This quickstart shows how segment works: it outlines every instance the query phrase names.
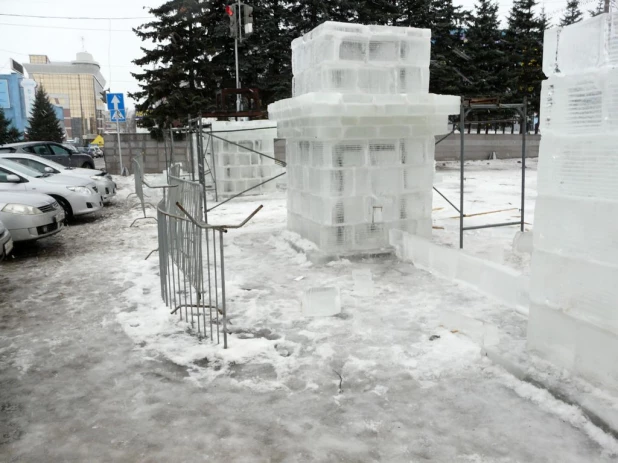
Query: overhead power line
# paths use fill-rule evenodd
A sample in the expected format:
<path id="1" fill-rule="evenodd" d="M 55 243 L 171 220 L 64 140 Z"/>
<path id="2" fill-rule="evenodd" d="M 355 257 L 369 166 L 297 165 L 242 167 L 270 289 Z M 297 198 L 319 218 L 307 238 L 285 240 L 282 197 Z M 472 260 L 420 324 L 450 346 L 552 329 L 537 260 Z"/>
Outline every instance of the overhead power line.
<path id="1" fill-rule="evenodd" d="M 25 27 L 42 28 L 56 29 L 77 30 L 88 31 L 121 32 L 134 32 L 130 29 L 109 29 L 101 28 L 79 27 L 58 26 L 46 25 L 25 24 L 9 23 L 0 23 L 0 25 L 7 26 Z"/>
<path id="2" fill-rule="evenodd" d="M 34 15 L 16 14 L 0 13 L 0 16 L 17 17 L 31 18 L 46 19 L 55 19 L 78 20 L 126 20 L 149 19 L 153 19 L 153 16 L 143 17 L 81 17 L 59 16 L 52 16 Z"/>

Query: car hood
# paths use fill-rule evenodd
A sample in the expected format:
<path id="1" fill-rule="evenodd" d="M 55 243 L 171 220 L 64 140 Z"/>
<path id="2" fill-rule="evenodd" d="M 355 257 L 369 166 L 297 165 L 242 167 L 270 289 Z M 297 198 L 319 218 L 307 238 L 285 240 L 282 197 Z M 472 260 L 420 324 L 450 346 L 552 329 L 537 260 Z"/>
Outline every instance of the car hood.
<path id="1" fill-rule="evenodd" d="M 0 191 L 0 205 L 2 205 L 10 203 L 23 204 L 35 207 L 39 207 L 54 203 L 55 199 L 45 194 L 34 192 L 22 192 L 4 191 Z"/>
<path id="2" fill-rule="evenodd" d="M 85 178 L 74 176 L 62 174 L 58 174 L 47 177 L 42 177 L 38 179 L 44 182 L 57 185 L 74 186 L 91 186 L 92 182 L 91 180 Z"/>
<path id="3" fill-rule="evenodd" d="M 105 173 L 99 170 L 94 169 L 76 168 L 67 168 L 60 173 L 63 175 L 70 175 L 83 177 L 87 177 L 89 178 L 93 176 L 99 176 L 103 178 Z"/>

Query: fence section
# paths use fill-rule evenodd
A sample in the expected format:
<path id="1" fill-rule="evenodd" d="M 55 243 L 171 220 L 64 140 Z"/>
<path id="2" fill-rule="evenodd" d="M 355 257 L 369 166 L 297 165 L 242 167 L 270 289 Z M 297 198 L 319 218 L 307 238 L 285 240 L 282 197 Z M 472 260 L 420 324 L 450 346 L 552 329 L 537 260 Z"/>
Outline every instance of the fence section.
<path id="1" fill-rule="evenodd" d="M 228 229 L 241 227 L 257 213 L 261 206 L 243 222 L 237 225 L 211 225 L 200 219 L 205 213 L 203 186 L 199 183 L 183 179 L 171 174 L 179 174 L 178 170 L 173 169 L 169 176 L 170 190 L 158 207 L 158 231 L 160 266 L 161 296 L 173 314 L 178 313 L 179 318 L 190 324 L 200 337 L 209 338 L 218 344 L 222 341 L 225 349 L 228 345 L 227 328 L 228 320 L 225 287 L 225 261 L 223 235 Z"/>

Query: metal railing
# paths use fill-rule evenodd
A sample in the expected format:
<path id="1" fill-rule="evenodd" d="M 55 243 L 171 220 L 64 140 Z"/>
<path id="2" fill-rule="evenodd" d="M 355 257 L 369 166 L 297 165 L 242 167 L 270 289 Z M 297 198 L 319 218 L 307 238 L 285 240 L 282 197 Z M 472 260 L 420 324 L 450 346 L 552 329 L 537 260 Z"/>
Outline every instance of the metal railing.
<path id="1" fill-rule="evenodd" d="M 180 319 L 190 324 L 200 337 L 209 338 L 219 344 L 222 337 L 224 348 L 228 347 L 228 319 L 225 286 L 225 263 L 223 235 L 229 229 L 241 228 L 263 207 L 261 205 L 239 225 L 213 225 L 199 219 L 206 212 L 202 185 L 176 176 L 180 171 L 173 169 L 169 175 L 170 186 L 174 186 L 159 204 L 157 210 L 161 295 L 167 306 L 171 308 L 171 314 L 179 314 Z"/>
<path id="2" fill-rule="evenodd" d="M 155 209 L 155 206 L 145 201 L 145 196 L 143 188 L 145 186 L 151 189 L 164 189 L 164 196 L 165 194 L 165 189 L 170 188 L 170 185 L 151 185 L 144 180 L 143 170 L 143 155 L 139 154 L 132 159 L 134 176 L 135 195 L 138 197 L 143 213 L 143 217 L 136 218 L 129 227 L 133 227 L 134 224 L 141 220 L 151 220 L 158 221 L 155 217 L 146 216 L 146 206 L 148 205 Z M 134 194 L 132 193 L 127 196 L 127 200 Z"/>

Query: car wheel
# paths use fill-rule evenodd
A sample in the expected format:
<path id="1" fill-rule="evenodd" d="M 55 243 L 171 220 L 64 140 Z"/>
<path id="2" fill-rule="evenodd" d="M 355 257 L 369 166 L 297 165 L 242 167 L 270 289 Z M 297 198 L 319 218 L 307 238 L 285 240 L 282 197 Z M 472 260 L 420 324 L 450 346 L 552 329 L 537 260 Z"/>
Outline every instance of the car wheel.
<path id="1" fill-rule="evenodd" d="M 80 167 L 88 169 L 92 169 L 95 167 L 93 166 L 92 165 L 88 163 L 85 163 Z"/>
<path id="2" fill-rule="evenodd" d="M 61 197 L 52 195 L 52 196 L 59 204 L 63 209 L 65 213 L 65 219 L 68 220 L 72 218 L 73 216 L 72 208 L 69 202 L 65 199 Z"/>

